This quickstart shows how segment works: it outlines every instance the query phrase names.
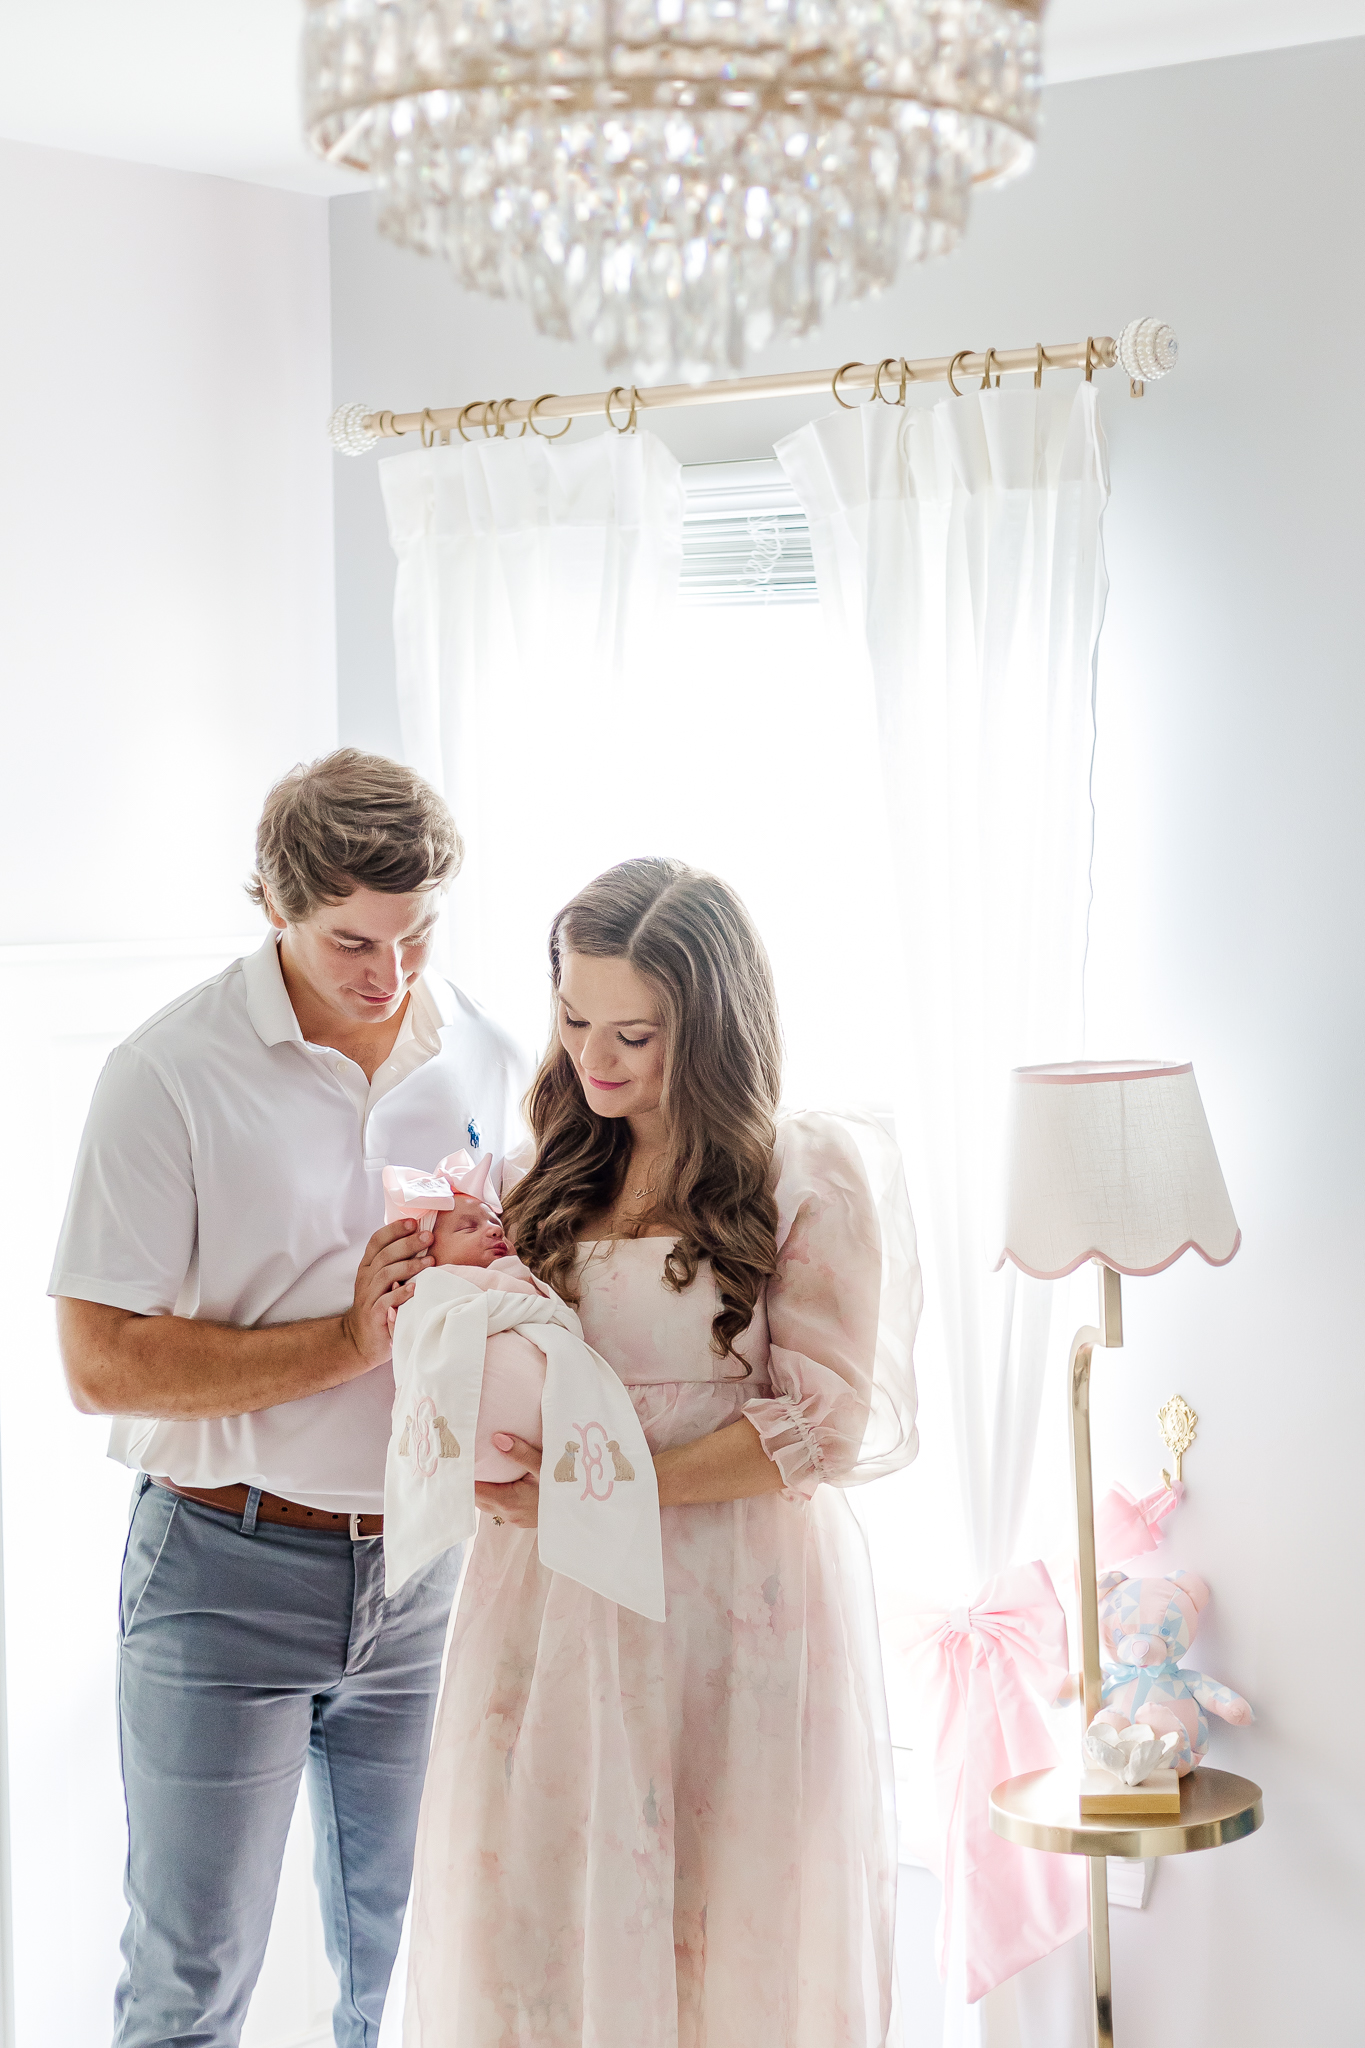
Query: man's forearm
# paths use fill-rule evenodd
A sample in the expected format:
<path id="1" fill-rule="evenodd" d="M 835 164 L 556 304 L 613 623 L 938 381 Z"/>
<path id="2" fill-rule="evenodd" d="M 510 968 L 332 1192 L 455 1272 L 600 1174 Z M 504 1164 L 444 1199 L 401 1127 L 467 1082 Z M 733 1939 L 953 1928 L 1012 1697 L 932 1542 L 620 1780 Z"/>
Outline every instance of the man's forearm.
<path id="1" fill-rule="evenodd" d="M 196 1319 L 164 1315 L 144 1316 L 96 1303 L 60 1298 L 57 1303 L 59 1341 L 73 1403 L 84 1413 L 212 1420 L 248 1413 L 338 1386 L 372 1369 L 349 1335 L 347 1317 L 337 1316 L 246 1330 Z"/>

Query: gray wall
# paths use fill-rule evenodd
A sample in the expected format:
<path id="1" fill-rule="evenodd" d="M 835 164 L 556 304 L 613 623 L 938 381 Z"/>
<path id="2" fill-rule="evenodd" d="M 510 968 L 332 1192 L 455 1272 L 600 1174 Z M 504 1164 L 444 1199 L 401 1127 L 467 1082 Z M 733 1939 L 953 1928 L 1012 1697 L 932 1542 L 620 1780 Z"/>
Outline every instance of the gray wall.
<path id="1" fill-rule="evenodd" d="M 1258 1726 L 1216 1735 L 1212 1760 L 1264 1782 L 1268 1825 L 1252 1842 L 1165 1865 L 1145 1913 L 1115 1913 L 1118 2024 L 1125 2048 L 1153 2048 L 1171 2038 L 1252 2044 L 1356 2037 L 1360 2026 L 1345 1959 L 1359 1944 L 1361 1801 L 1344 1731 L 1365 1674 L 1354 1605 L 1362 1405 L 1357 1287 L 1365 1209 L 1360 1190 L 1363 824 L 1359 461 L 1361 382 L 1364 40 L 1071 85 L 1051 91 L 1037 169 L 1015 188 L 982 198 L 964 250 L 767 359 L 772 368 L 1074 338 L 1150 312 L 1174 323 L 1183 346 L 1179 373 L 1134 404 L 1118 376 L 1103 380 L 1115 497 L 1105 525 L 1112 593 L 1100 660 L 1096 908 L 1088 988 L 1091 1051 L 1193 1056 L 1246 1243 L 1223 1273 L 1188 1257 L 1164 1277 L 1127 1286 L 1128 1347 L 1096 1368 L 1097 1470 L 1147 1491 L 1163 1460 L 1152 1411 L 1178 1388 L 1203 1418 L 1186 1470 L 1190 1495 L 1162 1556 L 1202 1571 L 1216 1595 L 1193 1660 L 1255 1701 Z M 461 296 L 439 268 L 380 242 L 360 197 L 331 204 L 335 396 L 394 408 L 602 385 L 590 352 L 537 340 L 522 309 Z M 371 458 L 335 465 L 341 736 L 397 750 L 388 613 L 392 572 Z M 767 454 L 776 435 L 829 406 L 824 402 L 682 411 L 650 422 L 685 461 Z"/>

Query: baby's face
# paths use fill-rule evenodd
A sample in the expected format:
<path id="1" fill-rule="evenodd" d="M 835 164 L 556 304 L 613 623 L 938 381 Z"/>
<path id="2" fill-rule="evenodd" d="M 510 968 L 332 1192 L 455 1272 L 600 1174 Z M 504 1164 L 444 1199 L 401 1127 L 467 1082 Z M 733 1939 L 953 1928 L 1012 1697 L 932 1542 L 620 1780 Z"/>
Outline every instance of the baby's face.
<path id="1" fill-rule="evenodd" d="M 508 1255 L 510 1248 L 504 1236 L 501 1220 L 487 1204 L 458 1196 L 454 1210 L 436 1213 L 431 1253 L 436 1265 L 489 1267 L 497 1258 Z"/>

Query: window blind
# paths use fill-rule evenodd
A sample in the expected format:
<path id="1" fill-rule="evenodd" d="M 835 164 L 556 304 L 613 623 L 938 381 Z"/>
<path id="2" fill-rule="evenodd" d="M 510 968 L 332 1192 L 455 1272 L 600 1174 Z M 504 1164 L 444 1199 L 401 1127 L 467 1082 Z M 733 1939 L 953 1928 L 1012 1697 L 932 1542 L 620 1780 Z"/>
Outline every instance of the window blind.
<path id="1" fill-rule="evenodd" d="M 685 500 L 680 595 L 684 605 L 711 606 L 813 604 L 818 602 L 810 535 L 804 511 L 777 460 L 771 458 L 729 463 L 683 466 Z"/>

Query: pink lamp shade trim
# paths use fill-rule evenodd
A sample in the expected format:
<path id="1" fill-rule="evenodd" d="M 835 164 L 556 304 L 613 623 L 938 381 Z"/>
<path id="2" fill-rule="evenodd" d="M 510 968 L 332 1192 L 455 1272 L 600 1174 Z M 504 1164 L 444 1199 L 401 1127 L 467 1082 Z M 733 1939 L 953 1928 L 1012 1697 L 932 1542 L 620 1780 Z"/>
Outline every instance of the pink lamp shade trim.
<path id="1" fill-rule="evenodd" d="M 1191 1249 L 1214 1267 L 1234 1258 L 1242 1243 L 1190 1062 L 1149 1060 L 1055 1063 L 1018 1069 L 1012 1073 L 1008 1105 L 1008 1168 L 997 1271 L 1007 1259 L 1033 1278 L 1057 1280 L 1094 1259 L 1127 1276 L 1158 1274 Z"/>
<path id="2" fill-rule="evenodd" d="M 1076 1086 L 1099 1085 L 1119 1079 L 1133 1081 L 1194 1072 L 1192 1062 L 1113 1061 L 1057 1063 L 1014 1069 L 1013 1076 L 1018 1082 L 1058 1086 Z"/>
<path id="3" fill-rule="evenodd" d="M 1065 1277 L 1087 1262 L 1099 1261 L 1126 1277 L 1149 1277 L 1165 1270 L 1188 1251 L 1196 1251 L 1210 1266 L 1220 1267 L 1229 1263 L 1242 1245 L 1242 1233 L 1238 1227 L 1231 1250 L 1222 1256 L 1215 1256 L 1194 1240 L 1188 1240 L 1158 1263 L 1145 1266 L 1123 1265 L 1093 1248 L 1081 1253 L 1066 1267 L 1055 1271 L 1036 1271 L 1027 1265 L 1007 1248 L 1001 1252 L 993 1269 L 999 1271 L 1008 1259 L 1029 1276 L 1037 1279 L 1050 1280 Z"/>

